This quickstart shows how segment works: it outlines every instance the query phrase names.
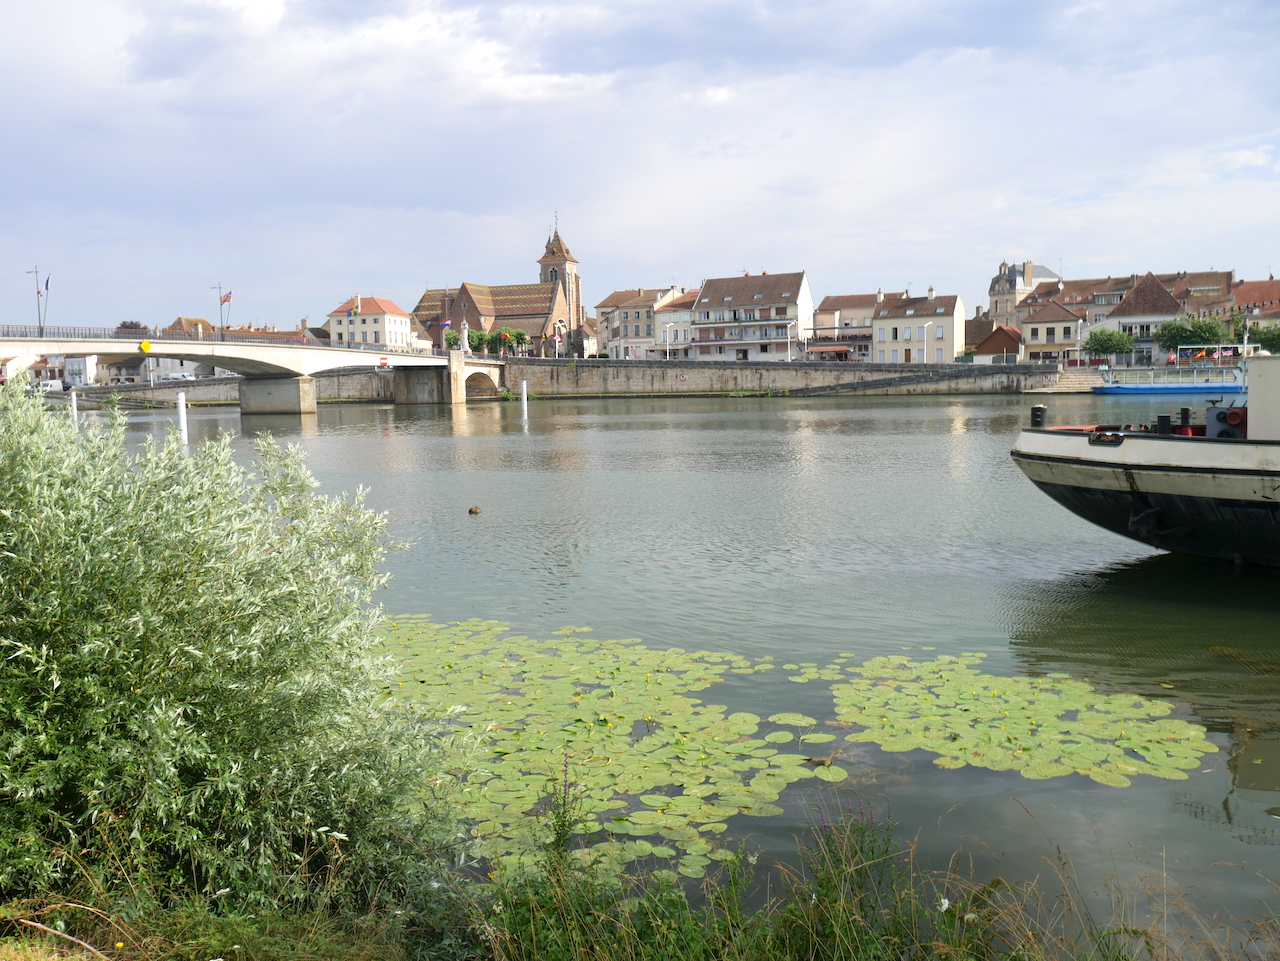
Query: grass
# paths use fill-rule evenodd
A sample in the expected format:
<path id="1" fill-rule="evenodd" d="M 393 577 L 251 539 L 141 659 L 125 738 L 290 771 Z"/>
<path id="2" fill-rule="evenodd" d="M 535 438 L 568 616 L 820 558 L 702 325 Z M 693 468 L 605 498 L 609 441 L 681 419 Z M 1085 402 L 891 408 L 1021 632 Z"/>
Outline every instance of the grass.
<path id="1" fill-rule="evenodd" d="M 1270 958 L 1280 955 L 1280 923 L 1273 916 L 1246 922 L 1196 913 L 1158 868 L 1128 894 L 1104 884 L 1111 905 L 1105 920 L 1094 917 L 1065 854 L 1048 860 L 1040 883 L 1013 884 L 996 877 L 978 881 L 957 869 L 934 873 L 918 867 L 913 845 L 896 842 L 891 828 L 855 802 L 836 814 L 821 812 L 800 843 L 795 866 L 766 865 L 750 854 L 736 853 L 698 886 L 656 866 L 624 876 L 594 869 L 577 852 L 567 804 L 548 810 L 550 838 L 537 868 L 513 883 L 477 882 L 468 897 L 456 901 L 448 922 L 427 933 L 385 913 L 353 918 L 322 912 L 240 914 L 221 910 L 213 900 L 189 900 L 135 917 L 117 916 L 69 901 L 24 902 L 3 908 L 13 940 L 0 943 L 0 961 L 44 961 L 56 957 L 103 957 L 136 961 L 410 961 L 417 958 L 488 961 L 907 961 L 936 957 L 970 961 L 1216 961 L 1231 958 Z M 78 950 L 66 935 L 79 939 L 98 953 Z"/>

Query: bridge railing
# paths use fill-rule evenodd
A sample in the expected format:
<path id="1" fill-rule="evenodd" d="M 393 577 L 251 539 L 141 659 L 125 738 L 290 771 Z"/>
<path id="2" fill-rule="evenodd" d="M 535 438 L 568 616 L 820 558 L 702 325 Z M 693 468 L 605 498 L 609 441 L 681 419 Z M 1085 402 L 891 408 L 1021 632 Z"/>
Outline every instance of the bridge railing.
<path id="1" fill-rule="evenodd" d="M 145 340 L 157 342 L 234 343 L 263 345 L 331 347 L 347 350 L 356 350 L 380 355 L 393 354 L 425 355 L 440 357 L 447 357 L 447 351 L 436 348 L 417 348 L 397 345 L 344 342 L 334 342 L 299 334 L 266 333 L 254 334 L 240 332 L 212 331 L 147 330 L 93 327 L 62 327 L 27 325 L 0 325 L 0 339 L 47 340 L 117 340 L 136 343 Z"/>

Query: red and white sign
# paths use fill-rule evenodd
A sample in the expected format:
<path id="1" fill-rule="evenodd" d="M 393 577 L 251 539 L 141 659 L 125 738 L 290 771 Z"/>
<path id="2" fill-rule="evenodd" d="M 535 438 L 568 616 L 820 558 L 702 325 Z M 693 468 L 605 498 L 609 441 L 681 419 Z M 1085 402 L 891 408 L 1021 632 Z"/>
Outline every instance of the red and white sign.
<path id="1" fill-rule="evenodd" d="M 385 357 L 380 357 L 379 362 L 379 366 L 388 366 L 389 364 L 388 358 L 384 356 Z"/>

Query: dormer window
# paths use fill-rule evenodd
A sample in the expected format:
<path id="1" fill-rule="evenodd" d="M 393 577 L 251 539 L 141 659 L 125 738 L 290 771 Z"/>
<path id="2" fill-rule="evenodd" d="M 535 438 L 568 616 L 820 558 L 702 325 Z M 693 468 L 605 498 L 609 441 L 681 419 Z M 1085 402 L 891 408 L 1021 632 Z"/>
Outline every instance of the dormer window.
<path id="1" fill-rule="evenodd" d="M 945 312 L 945 308 L 940 306 L 941 307 L 937 307 L 935 313 L 938 314 L 942 314 Z"/>
<path id="2" fill-rule="evenodd" d="M 753 299 L 758 301 L 763 299 L 763 293 L 757 293 L 753 295 Z"/>
<path id="3" fill-rule="evenodd" d="M 709 298 L 705 297 L 700 301 L 703 303 L 707 303 L 709 302 Z"/>
<path id="4" fill-rule="evenodd" d="M 790 292 L 783 292 L 780 296 L 783 298 L 788 298 L 792 295 L 791 294 Z"/>
<path id="5" fill-rule="evenodd" d="M 886 310 L 881 310 L 879 314 L 880 317 L 887 317 L 888 313 L 888 312 L 887 308 Z"/>
<path id="6" fill-rule="evenodd" d="M 907 316 L 915 316 L 915 308 L 910 308 L 905 311 Z"/>
<path id="7" fill-rule="evenodd" d="M 723 302 L 727 303 L 732 301 L 733 298 L 730 294 L 730 296 L 724 296 L 723 298 Z"/>

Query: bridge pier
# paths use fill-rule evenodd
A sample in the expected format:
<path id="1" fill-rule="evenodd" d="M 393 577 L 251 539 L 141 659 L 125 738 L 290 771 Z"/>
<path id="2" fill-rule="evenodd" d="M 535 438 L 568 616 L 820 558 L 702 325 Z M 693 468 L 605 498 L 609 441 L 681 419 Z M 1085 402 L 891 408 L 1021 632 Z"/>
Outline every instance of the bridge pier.
<path id="1" fill-rule="evenodd" d="M 398 367 L 394 373 L 394 403 L 398 405 L 407 404 L 465 404 L 467 400 L 465 358 L 464 352 L 455 350 L 448 353 L 448 368 Z"/>
<path id="2" fill-rule="evenodd" d="M 239 382 L 239 406 L 242 414 L 316 414 L 316 391 L 314 379 L 309 376 L 293 377 L 279 377 L 245 378 Z"/>

